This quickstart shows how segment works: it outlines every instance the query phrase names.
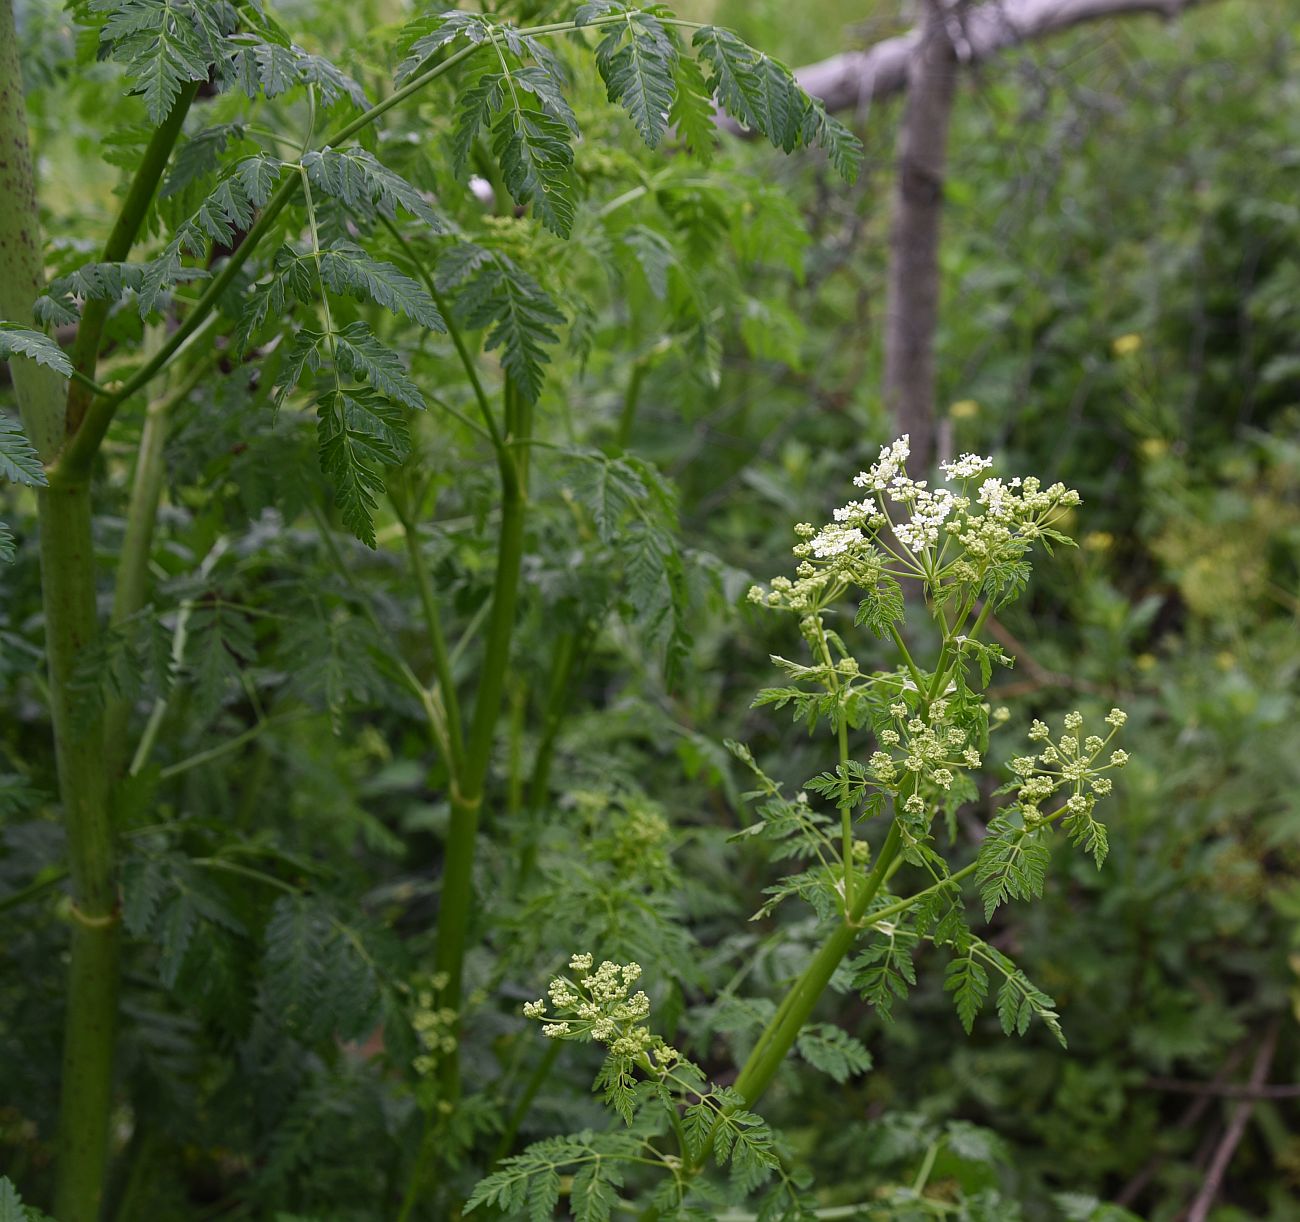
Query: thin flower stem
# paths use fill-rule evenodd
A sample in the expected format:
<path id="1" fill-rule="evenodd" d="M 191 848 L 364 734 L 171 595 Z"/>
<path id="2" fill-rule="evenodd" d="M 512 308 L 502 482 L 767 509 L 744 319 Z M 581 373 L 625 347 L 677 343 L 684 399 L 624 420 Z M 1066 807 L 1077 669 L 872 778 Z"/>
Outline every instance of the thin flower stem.
<path id="1" fill-rule="evenodd" d="M 540 813 L 548 795 L 550 772 L 556 742 L 571 695 L 574 675 L 581 663 L 578 632 L 569 631 L 562 634 L 554 649 L 543 714 L 542 737 L 537 748 L 528 785 L 525 806 L 524 842 L 516 872 L 515 889 L 522 892 L 531 879 L 536 866 L 541 829 L 538 825 Z"/>
<path id="2" fill-rule="evenodd" d="M 129 776 L 136 776 L 143 768 L 151 752 L 169 703 L 169 696 L 164 693 L 156 698 L 128 770 Z M 173 635 L 171 658 L 173 669 L 178 672 L 183 664 L 188 638 L 188 627 L 195 605 L 194 599 L 187 599 L 181 605 Z M 219 536 L 196 572 L 201 581 L 205 581 L 230 545 L 226 536 Z"/>
<path id="3" fill-rule="evenodd" d="M 898 649 L 916 686 L 918 693 L 922 693 L 925 689 L 921 674 L 912 657 L 902 637 L 895 624 L 891 623 L 889 627 L 891 638 Z"/>
<path id="4" fill-rule="evenodd" d="M 161 779 L 167 780 L 232 753 L 258 738 L 263 732 L 273 727 L 315 715 L 307 711 L 282 714 L 264 719 L 223 743 L 193 755 L 161 769 L 159 775 Z"/>
<path id="5" fill-rule="evenodd" d="M 404 474 L 400 477 L 403 485 L 402 492 L 396 497 L 390 492 L 390 498 L 403 531 L 409 565 L 419 597 L 436 678 L 444 706 L 448 746 L 448 767 L 453 778 L 459 777 L 464 765 L 464 746 L 460 707 L 440 613 L 432 579 L 414 518 L 415 507 L 410 497 L 409 478 Z"/>
<path id="6" fill-rule="evenodd" d="M 840 807 L 841 821 L 841 858 L 843 889 L 843 909 L 846 919 L 853 906 L 852 883 L 853 836 L 851 807 L 844 805 Z M 846 711 L 841 704 L 836 713 L 837 739 L 839 759 L 839 773 L 842 785 L 847 785 L 849 755 L 848 751 Z M 840 684 L 822 622 L 819 615 L 816 619 L 819 644 L 827 672 L 826 684 L 831 694 L 839 696 Z"/>
<path id="7" fill-rule="evenodd" d="M 921 1166 L 912 1187 L 912 1192 L 919 1197 L 927 1184 L 942 1144 L 942 1141 L 933 1141 L 928 1147 Z"/>
<path id="8" fill-rule="evenodd" d="M 430 273 L 425 263 L 416 253 L 410 242 L 395 224 L 387 218 L 381 218 L 386 228 L 403 247 L 408 262 L 424 284 L 440 313 L 474 394 L 476 401 L 494 447 L 500 451 L 504 443 L 493 411 L 478 371 L 477 364 L 467 345 L 444 296 L 438 288 L 435 277 Z"/>
<path id="9" fill-rule="evenodd" d="M 520 1128 L 536 1096 L 552 1071 L 562 1048 L 562 1040 L 552 1040 L 543 1056 L 535 1067 L 513 1107 L 488 1166 L 488 1174 L 512 1149 Z"/>

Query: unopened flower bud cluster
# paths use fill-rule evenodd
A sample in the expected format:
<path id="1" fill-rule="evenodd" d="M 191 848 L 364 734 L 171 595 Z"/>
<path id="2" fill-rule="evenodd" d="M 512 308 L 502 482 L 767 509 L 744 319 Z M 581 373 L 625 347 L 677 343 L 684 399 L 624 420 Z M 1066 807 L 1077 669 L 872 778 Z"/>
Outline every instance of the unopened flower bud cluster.
<path id="1" fill-rule="evenodd" d="M 1067 714 L 1063 721 L 1065 732 L 1054 738 L 1049 727 L 1040 720 L 1033 720 L 1028 735 L 1038 753 L 1015 757 L 1009 767 L 1020 780 L 1017 800 L 1027 827 L 1037 826 L 1044 819 L 1040 806 L 1059 791 L 1069 792 L 1061 811 L 1070 816 L 1089 815 L 1098 799 L 1109 795 L 1114 785 L 1106 773 L 1126 766 L 1129 756 L 1121 749 L 1106 750 L 1127 719 L 1127 714 L 1115 707 L 1104 718 L 1110 732 L 1104 737 L 1095 734 L 1083 736 L 1084 715 L 1077 711 Z"/>
<path id="2" fill-rule="evenodd" d="M 661 1065 L 677 1060 L 678 1054 L 642 1023 L 650 1014 L 650 1000 L 644 991 L 631 991 L 643 969 L 636 963 L 620 964 L 607 960 L 595 966 L 592 954 L 574 954 L 568 963 L 574 977 L 557 976 L 550 982 L 548 993 L 553 1012 L 548 1013 L 548 1002 L 542 998 L 522 1006 L 525 1017 L 542 1021 L 544 1036 L 563 1039 L 591 1039 L 607 1046 L 615 1056 L 634 1058 L 652 1054 Z"/>
<path id="3" fill-rule="evenodd" d="M 421 1050 L 412 1063 L 415 1072 L 422 1077 L 431 1074 L 436 1068 L 439 1058 L 454 1051 L 458 1042 L 455 1035 L 457 1016 L 455 1009 L 435 1004 L 435 991 L 440 988 L 441 977 L 436 977 L 426 986 L 414 991 L 414 1008 L 411 1015 L 411 1023 Z"/>
<path id="4" fill-rule="evenodd" d="M 868 762 L 868 770 L 883 785 L 909 794 L 903 801 L 903 811 L 918 823 L 927 815 L 927 805 L 920 792 L 924 781 L 939 790 L 950 790 L 954 780 L 954 770 L 979 767 L 982 761 L 979 751 L 969 744 L 969 733 L 949 719 L 949 700 L 941 698 L 931 701 L 925 718 L 912 714 L 904 702 L 898 700 L 888 708 L 896 727 L 880 730 L 879 737 L 882 748 L 873 753 Z"/>

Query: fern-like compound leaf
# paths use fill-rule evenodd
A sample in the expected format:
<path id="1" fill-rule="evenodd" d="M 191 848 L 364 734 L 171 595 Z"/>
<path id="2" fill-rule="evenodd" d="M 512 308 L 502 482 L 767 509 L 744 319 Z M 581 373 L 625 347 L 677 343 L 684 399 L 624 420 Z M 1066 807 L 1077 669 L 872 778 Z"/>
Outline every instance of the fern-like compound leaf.
<path id="1" fill-rule="evenodd" d="M 372 548 L 376 546 L 374 516 L 385 485 L 381 468 L 400 464 L 410 451 L 409 435 L 400 411 L 371 388 L 343 388 L 331 383 L 320 392 L 317 400 L 319 453 L 322 469 L 332 484 L 344 521 L 359 539 Z"/>
<path id="2" fill-rule="evenodd" d="M 18 357 L 32 360 L 66 378 L 71 377 L 73 370 L 71 361 L 54 340 L 40 332 L 9 322 L 0 322 L 0 360 Z"/>
<path id="3" fill-rule="evenodd" d="M 43 487 L 49 482 L 45 478 L 45 470 L 36 451 L 18 421 L 11 416 L 0 416 L 0 480 L 8 480 L 14 484 L 25 484 L 29 487 Z"/>
<path id="4" fill-rule="evenodd" d="M 400 313 L 431 330 L 442 332 L 446 330 L 445 322 L 432 299 L 421 285 L 388 262 L 377 260 L 356 245 L 339 243 L 320 253 L 320 275 L 325 286 L 333 292 L 370 300 L 394 313 Z"/>
<path id="5" fill-rule="evenodd" d="M 441 290 L 460 286 L 455 309 L 462 323 L 470 329 L 489 328 L 484 347 L 490 351 L 500 349 L 502 365 L 528 400 L 537 401 L 550 357 L 545 349 L 559 341 L 555 330 L 566 319 L 541 285 L 507 256 L 465 242 L 447 252 L 438 266 L 437 281 Z"/>
<path id="6" fill-rule="evenodd" d="M 383 164 L 368 151 L 357 147 L 327 149 L 305 153 L 302 162 L 312 186 L 342 201 L 347 207 L 368 216 L 381 215 L 393 220 L 399 208 L 423 221 L 439 233 L 442 227 L 436 213 L 417 188 Z"/>
<path id="7" fill-rule="evenodd" d="M 969 954 L 955 959 L 947 967 L 944 988 L 953 993 L 958 1016 L 967 1034 L 971 1033 L 975 1019 L 988 993 L 988 975 L 985 967 Z"/>
<path id="8" fill-rule="evenodd" d="M 542 224 L 562 239 L 571 234 L 576 210 L 575 188 L 572 177 L 574 155 L 571 143 L 572 133 L 566 124 L 545 110 L 531 97 L 521 97 L 518 90 L 507 94 L 514 104 L 504 110 L 493 126 L 493 152 L 500 164 L 506 187 L 513 199 L 522 206 L 531 205 Z"/>
<path id="9" fill-rule="evenodd" d="M 606 85 L 609 101 L 624 106 L 647 146 L 656 147 L 665 132 L 676 91 L 677 46 L 663 25 L 653 13 L 616 4 L 584 4 L 574 17 L 578 25 L 584 25 L 597 15 L 620 11 L 626 20 L 608 26 L 596 50 L 598 69 Z"/>
<path id="10" fill-rule="evenodd" d="M 123 63 L 154 124 L 161 124 L 170 112 L 184 84 L 208 81 L 211 71 L 223 54 L 225 37 L 233 31 L 234 7 L 214 0 L 90 0 L 90 12 L 107 15 L 101 30 L 101 41 L 113 58 Z"/>
<path id="11" fill-rule="evenodd" d="M 340 371 L 368 381 L 377 390 L 391 400 L 414 409 L 423 410 L 426 406 L 423 394 L 407 374 L 399 355 L 382 343 L 364 323 L 358 321 L 348 325 L 334 336 L 335 355 Z"/>
<path id="12" fill-rule="evenodd" d="M 717 97 L 724 109 L 746 127 L 766 137 L 773 145 L 788 153 L 799 146 L 817 145 L 826 149 L 837 172 L 850 181 L 856 176 L 862 153 L 860 142 L 841 124 L 831 119 L 822 107 L 801 89 L 790 70 L 778 61 L 753 49 L 732 32 L 713 25 L 698 29 L 692 42 L 699 56 L 710 67 L 706 88 Z"/>

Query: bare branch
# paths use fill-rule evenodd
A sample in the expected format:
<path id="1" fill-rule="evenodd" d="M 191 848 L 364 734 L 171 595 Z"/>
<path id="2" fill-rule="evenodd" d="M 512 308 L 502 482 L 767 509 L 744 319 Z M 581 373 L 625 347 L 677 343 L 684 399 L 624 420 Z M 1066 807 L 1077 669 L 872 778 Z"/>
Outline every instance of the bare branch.
<path id="1" fill-rule="evenodd" d="M 959 61 L 964 65 L 976 64 L 1010 48 L 1062 32 L 1080 24 L 1112 17 L 1151 13 L 1171 20 L 1200 0 L 996 0 L 953 16 L 953 40 Z M 796 75 L 805 91 L 822 100 L 831 111 L 856 110 L 877 99 L 906 89 L 908 81 L 908 64 L 922 33 L 919 28 L 907 34 L 888 39 L 862 51 L 845 52 L 797 70 Z M 740 130 L 733 121 L 720 118 L 720 126 L 734 132 Z"/>
<path id="2" fill-rule="evenodd" d="M 1244 1133 L 1260 1090 L 1266 1082 L 1276 1049 L 1280 1030 L 1280 1020 L 1274 1020 L 1264 1035 L 1256 1056 L 1247 1085 L 1255 1097 L 1247 1096 L 1239 1103 L 1217 1148 L 1203 1184 L 1186 1215 L 1186 1222 L 1205 1222 L 1221 1189 L 1225 1175 Z"/>
<path id="3" fill-rule="evenodd" d="M 1157 1077 L 1148 1079 L 1144 1084 L 1145 1088 L 1167 1092 L 1252 1100 L 1291 1099 L 1300 1098 L 1300 1085 L 1290 1084 L 1265 1084 L 1257 1087 L 1241 1084 L 1222 1084 L 1211 1082 L 1200 1082 Z"/>

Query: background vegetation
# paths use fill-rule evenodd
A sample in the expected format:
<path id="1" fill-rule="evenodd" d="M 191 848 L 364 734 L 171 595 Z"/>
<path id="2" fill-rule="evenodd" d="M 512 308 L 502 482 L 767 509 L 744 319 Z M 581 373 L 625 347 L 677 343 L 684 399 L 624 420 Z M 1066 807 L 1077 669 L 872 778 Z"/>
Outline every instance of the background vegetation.
<path id="1" fill-rule="evenodd" d="M 142 605 L 107 632 L 77 694 L 124 736 L 112 813 L 122 841 L 123 977 L 107 1215 L 118 1219 L 450 1217 L 493 1161 L 548 1135 L 608 1124 L 588 1085 L 599 1062 L 574 1045 L 545 1045 L 517 1014 L 574 950 L 641 963 L 660 1017 L 713 1074 L 726 1075 L 815 941 L 810 918 L 745 922 L 773 873 L 764 856 L 727 838 L 750 820 L 724 739 L 742 739 L 791 788 L 827 766 L 823 746 L 751 702 L 795 632 L 744 603 L 749 581 L 787 571 L 792 521 L 819 520 L 894 431 L 881 399 L 881 335 L 898 99 L 846 116 L 866 146 L 862 174 L 847 186 L 821 154 L 727 139 L 709 164 L 644 148 L 591 72 L 574 77 L 580 207 L 566 242 L 502 205 L 486 208 L 448 172 L 449 90 L 392 113 L 370 147 L 433 197 L 456 231 L 511 259 L 559 308 L 524 477 L 532 484 L 518 612 L 475 875 L 482 908 L 466 967 L 465 1098 L 446 1118 L 423 1062 L 441 1020 L 430 1003 L 449 811 L 448 772 L 403 673 L 437 667 L 406 547 L 420 551 L 443 611 L 450 672 L 467 699 L 479 680 L 501 509 L 493 454 L 450 338 L 396 331 L 344 297 L 339 322 L 370 321 L 399 349 L 427 402 L 366 547 L 318 469 L 311 404 L 272 401 L 285 344 L 245 363 L 227 343 L 202 344 L 166 384 L 123 404 L 96 474 L 101 607 L 108 614 L 143 432 L 162 413 L 162 494 Z M 934 970 L 887 1016 L 850 994 L 828 996 L 816 1016 L 859 1042 L 809 1041 L 781 1072 L 763 1107 L 829 1217 L 1184 1218 L 1226 1150 L 1210 1218 L 1293 1218 L 1300 1185 L 1300 683 L 1300 22 L 1286 0 L 1221 0 L 1178 19 L 1120 18 L 1010 53 L 962 76 L 950 135 L 938 352 L 941 449 L 985 453 L 1081 490 L 1076 551 L 1059 551 L 995 631 L 1019 662 L 992 689 L 1019 719 L 1124 706 L 1131 763 L 1111 809 L 1108 868 L 1063 850 L 1045 901 L 1001 909 L 987 936 L 1057 1000 L 1069 1053 L 1040 1028 L 1006 1041 L 990 1014 L 965 1036 Z M 0 584 L 0 755 L 0 1166 L 31 1204 L 51 1203 L 69 905 L 47 698 L 34 494 L 12 485 L 1 494 L 16 553 Z M 62 7 L 28 2 L 17 10 L 51 277 L 96 257 L 111 224 L 118 181 L 150 134 L 143 107 Z M 890 3 L 695 2 L 681 15 L 724 23 L 788 63 L 802 63 L 909 28 Z M 405 11 L 395 3 L 286 3 L 275 14 L 296 38 L 383 95 Z M 237 122 L 300 141 L 307 109 L 301 94 L 247 104 L 201 96 L 144 238 L 154 246 L 197 202 L 198 131 Z M 112 312 L 101 382 L 131 369 L 175 320 Z M 404 268 L 418 235 L 402 217 L 365 234 Z M 346 209 L 323 206 L 326 243 L 356 233 Z M 988 792 L 962 813 L 967 832 L 988 822 Z"/>

